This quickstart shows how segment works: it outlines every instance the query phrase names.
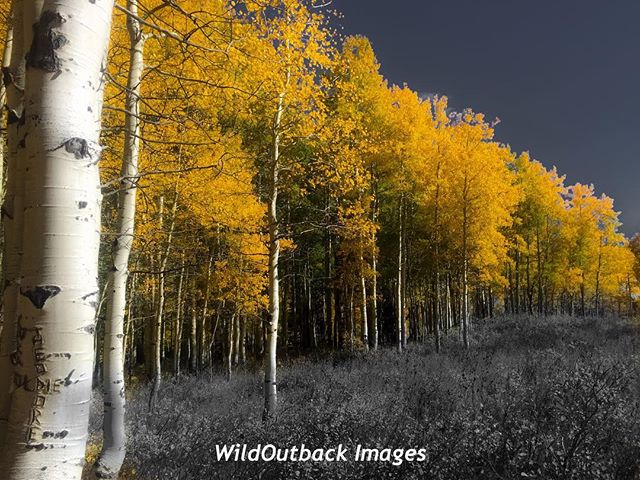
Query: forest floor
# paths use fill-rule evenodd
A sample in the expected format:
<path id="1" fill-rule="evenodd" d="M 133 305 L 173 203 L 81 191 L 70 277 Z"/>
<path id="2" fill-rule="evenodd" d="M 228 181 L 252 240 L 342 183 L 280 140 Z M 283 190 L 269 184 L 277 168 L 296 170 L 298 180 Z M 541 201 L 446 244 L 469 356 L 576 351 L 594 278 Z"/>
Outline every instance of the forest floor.
<path id="1" fill-rule="evenodd" d="M 262 377 L 259 372 L 237 372 L 228 382 L 221 376 L 184 377 L 179 381 L 166 381 L 154 415 L 147 414 L 148 387 L 131 388 L 128 410 L 129 444 L 124 478 L 157 479 L 383 479 L 522 479 L 636 479 L 640 471 L 640 375 L 637 367 L 640 342 L 637 325 L 623 319 L 532 318 L 521 316 L 475 322 L 470 350 L 465 350 L 454 333 L 443 341 L 443 354 L 435 354 L 431 345 L 411 345 L 403 355 L 388 349 L 368 354 L 345 354 L 297 360 L 279 368 L 279 411 L 276 421 L 262 423 Z M 348 462 L 218 462 L 215 446 L 237 443 L 253 447 L 270 443 L 282 447 L 304 444 L 311 449 L 344 446 L 351 452 Z M 358 443 L 367 448 L 426 448 L 425 462 L 356 462 L 351 459 Z M 96 439 L 101 421 L 97 413 L 92 420 L 92 437 Z M 95 398 L 95 413 L 100 410 L 100 398 Z M 94 441 L 90 450 L 94 456 L 99 447 Z"/>

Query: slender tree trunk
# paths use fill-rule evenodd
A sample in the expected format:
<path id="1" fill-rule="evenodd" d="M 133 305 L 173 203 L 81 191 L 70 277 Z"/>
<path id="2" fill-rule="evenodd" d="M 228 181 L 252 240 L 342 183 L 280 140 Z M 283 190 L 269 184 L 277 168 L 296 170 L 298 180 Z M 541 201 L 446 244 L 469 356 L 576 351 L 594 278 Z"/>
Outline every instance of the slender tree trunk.
<path id="1" fill-rule="evenodd" d="M 102 68 L 106 60 L 113 2 L 106 0 L 94 3 L 63 0 L 46 0 L 40 18 L 32 23 L 33 40 L 26 58 L 27 63 L 25 102 L 25 142 L 27 164 L 25 170 L 24 231 L 29 233 L 29 241 L 24 243 L 24 259 L 20 271 L 21 283 L 17 314 L 20 321 L 20 334 L 14 358 L 14 384 L 7 434 L 0 456 L 0 471 L 6 480 L 80 479 L 86 447 L 91 393 L 91 376 L 97 295 L 98 255 L 100 240 L 100 181 L 98 172 L 100 123 L 102 100 Z"/>
<path id="2" fill-rule="evenodd" d="M 595 300 L 595 315 L 598 316 L 600 315 L 600 283 L 602 264 L 602 253 L 603 241 L 601 237 L 599 246 L 597 267 L 596 274 L 594 302 Z"/>
<path id="3" fill-rule="evenodd" d="M 364 345 L 365 351 L 369 351 L 368 325 L 367 306 L 367 297 L 366 282 L 364 268 L 364 261 L 362 253 L 360 254 L 361 274 L 360 272 L 361 293 L 362 297 L 361 298 L 362 334 L 362 340 Z"/>
<path id="4" fill-rule="evenodd" d="M 206 338 L 206 321 L 208 314 L 208 300 L 210 292 L 210 287 L 211 277 L 214 255 L 210 253 L 207 268 L 202 313 L 197 324 L 197 348 L 198 370 L 203 371 L 205 367 L 207 353 L 205 352 Z M 211 355 L 211 351 L 207 354 Z"/>
<path id="5" fill-rule="evenodd" d="M 521 296 L 520 289 L 520 250 L 518 245 L 516 245 L 515 260 L 515 296 L 514 301 L 515 299 L 514 305 L 515 313 L 518 314 L 521 312 L 520 303 L 521 299 L 520 294 Z"/>
<path id="6" fill-rule="evenodd" d="M 586 313 L 585 298 L 585 276 L 583 271 L 581 281 L 580 290 L 581 312 L 581 317 L 585 317 Z"/>
<path id="7" fill-rule="evenodd" d="M 543 315 L 543 287 L 542 256 L 540 240 L 540 230 L 539 225 L 536 231 L 536 246 L 537 268 L 537 291 L 538 308 L 537 308 L 539 317 Z"/>
<path id="8" fill-rule="evenodd" d="M 354 299 L 354 295 L 355 287 L 350 287 L 349 304 L 349 346 L 350 350 L 354 350 L 355 330 L 355 322 Z"/>
<path id="9" fill-rule="evenodd" d="M 439 253 L 440 235 L 440 179 L 441 163 L 439 160 L 436 170 L 436 178 L 437 184 L 435 193 L 434 220 L 434 257 L 435 279 L 435 308 L 434 333 L 436 354 L 441 351 L 441 334 L 440 330 L 441 316 L 440 269 L 440 257 Z"/>
<path id="10" fill-rule="evenodd" d="M 324 290 L 325 329 L 325 338 L 329 336 L 329 345 L 335 348 L 334 339 L 334 323 L 335 323 L 333 291 L 331 284 L 332 280 L 332 259 L 333 253 L 331 233 L 327 228 L 325 235 L 324 264 L 325 279 Z"/>
<path id="11" fill-rule="evenodd" d="M 162 349 L 162 330 L 165 300 L 165 273 L 172 245 L 178 199 L 178 193 L 175 192 L 171 212 L 171 219 L 165 249 L 161 256 L 159 267 L 158 282 L 158 301 L 155 316 L 155 322 L 153 332 L 153 381 L 149 403 L 149 409 L 154 410 L 160 388 L 162 379 L 161 351 Z M 162 229 L 163 223 L 162 213 L 163 209 L 163 197 L 160 197 L 160 219 L 159 224 Z"/>
<path id="12" fill-rule="evenodd" d="M 529 315 L 533 315 L 533 289 L 531 283 L 531 266 L 530 243 L 529 238 L 527 238 L 527 247 L 526 270 L 526 280 L 527 302 L 527 306 Z"/>
<path id="13" fill-rule="evenodd" d="M 240 318 L 240 339 L 239 344 L 240 364 L 244 367 L 246 364 L 246 341 L 247 333 L 246 326 L 247 318 L 244 314 Z"/>
<path id="14" fill-rule="evenodd" d="M 124 319 L 126 308 L 126 290 L 129 271 L 129 259 L 135 232 L 136 197 L 137 192 L 140 126 L 139 115 L 139 101 L 141 80 L 144 68 L 143 57 L 144 39 L 139 22 L 132 16 L 128 16 L 127 22 L 130 44 L 129 71 L 126 95 L 125 134 L 120 189 L 118 196 L 117 236 L 112 251 L 112 265 L 107 280 L 111 289 L 108 295 L 107 314 L 104 337 L 104 381 L 103 385 L 104 405 L 104 416 L 103 423 L 104 439 L 101 453 L 95 465 L 96 473 L 100 478 L 117 478 L 126 453 L 126 435 L 124 423 L 125 408 L 124 357 Z M 137 15 L 137 0 L 129 0 L 126 7 L 133 15 Z"/>
<path id="15" fill-rule="evenodd" d="M 182 341 L 183 321 L 182 315 L 183 309 L 183 287 L 185 272 L 185 267 L 184 265 L 185 259 L 184 254 L 181 257 L 181 269 L 178 284 L 177 297 L 176 314 L 174 328 L 173 357 L 173 372 L 176 377 L 180 377 L 180 366 Z"/>
<path id="16" fill-rule="evenodd" d="M 371 322 L 372 330 L 372 346 L 373 350 L 377 350 L 379 341 L 378 314 L 377 289 L 377 256 L 376 247 L 374 243 L 372 254 L 372 305 L 371 312 L 372 318 Z"/>
<path id="17" fill-rule="evenodd" d="M 463 257 L 462 287 L 463 291 L 462 306 L 462 318 L 461 320 L 463 341 L 465 348 L 469 348 L 469 300 L 468 271 L 468 219 L 467 196 L 467 180 L 465 176 L 465 186 L 463 206 L 463 246 L 462 244 L 463 249 L 462 253 Z"/>
<path id="18" fill-rule="evenodd" d="M 399 203 L 399 211 L 398 216 L 399 223 L 398 230 L 398 254 L 397 277 L 396 306 L 397 344 L 397 348 L 399 352 L 402 352 L 404 343 L 404 326 L 403 303 L 402 293 L 403 291 L 403 231 L 403 199 L 401 196 Z"/>
<path id="19" fill-rule="evenodd" d="M 226 380 L 229 381 L 231 376 L 234 351 L 234 346 L 235 314 L 233 314 L 230 319 L 224 321 L 225 325 L 223 330 L 226 337 L 224 342 L 225 348 L 225 357 L 224 361 L 226 374 Z"/>
<path id="20" fill-rule="evenodd" d="M 278 323 L 280 314 L 279 269 L 280 244 L 277 205 L 279 188 L 280 150 L 280 128 L 284 106 L 285 93 L 279 95 L 274 125 L 273 155 L 269 183 L 268 217 L 269 239 L 269 263 L 268 267 L 269 285 L 269 318 L 266 324 L 267 336 L 264 395 L 264 403 L 263 420 L 267 420 L 274 415 L 277 407 L 277 388 L 276 384 Z"/>
<path id="21" fill-rule="evenodd" d="M 631 317 L 633 316 L 633 296 L 631 284 L 631 275 L 627 274 L 627 289 L 628 311 L 628 316 Z"/>
<path id="22" fill-rule="evenodd" d="M 198 325 L 197 316 L 195 290 L 195 280 L 192 285 L 191 321 L 190 324 L 189 347 L 189 367 L 191 373 L 196 373 L 198 370 L 198 360 L 199 356 L 198 351 L 198 344 L 197 340 L 198 336 L 197 323 Z"/>
<path id="23" fill-rule="evenodd" d="M 372 347 L 374 351 L 378 349 L 379 336 L 378 319 L 378 304 L 377 299 L 378 291 L 377 282 L 378 278 L 377 265 L 377 233 L 376 235 L 378 202 L 377 195 L 377 185 L 374 180 L 371 181 L 374 185 L 373 192 L 373 196 L 372 221 L 373 225 L 371 249 L 372 265 L 372 279 L 371 286 L 372 290 L 371 294 L 372 298 L 371 319 L 372 333 Z"/>
<path id="24" fill-rule="evenodd" d="M 233 330 L 233 365 L 236 366 L 239 364 L 240 351 L 240 315 L 234 315 Z"/>

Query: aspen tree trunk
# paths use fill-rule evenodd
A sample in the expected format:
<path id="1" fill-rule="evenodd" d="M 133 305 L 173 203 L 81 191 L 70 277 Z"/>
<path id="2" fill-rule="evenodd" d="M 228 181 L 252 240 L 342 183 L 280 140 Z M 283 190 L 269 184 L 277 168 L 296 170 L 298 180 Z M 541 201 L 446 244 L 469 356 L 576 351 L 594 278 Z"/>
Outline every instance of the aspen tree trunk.
<path id="1" fill-rule="evenodd" d="M 633 297 L 631 285 L 631 279 L 630 281 L 631 275 L 627 273 L 627 284 L 628 306 L 628 316 L 631 317 L 633 316 Z"/>
<path id="2" fill-rule="evenodd" d="M 198 320 L 197 325 L 197 343 L 196 347 L 197 353 L 197 366 L 199 371 L 203 371 L 205 367 L 206 359 L 205 344 L 206 346 L 206 321 L 208 314 L 208 300 L 210 289 L 211 272 L 214 258 L 213 253 L 210 253 L 207 266 L 205 286 L 202 314 Z M 207 354 L 211 355 L 211 351 Z M 212 339 L 213 342 L 216 339 Z"/>
<path id="3" fill-rule="evenodd" d="M 434 245 L 435 290 L 435 310 L 434 333 L 436 353 L 439 353 L 441 349 L 441 338 L 440 330 L 441 314 L 440 271 L 440 258 L 439 253 L 440 231 L 440 220 L 439 216 L 440 210 L 440 176 L 441 164 L 439 160 L 436 170 L 436 180 L 437 184 L 435 194 L 434 217 L 435 240 Z"/>
<path id="4" fill-rule="evenodd" d="M 233 328 L 233 365 L 236 366 L 239 364 L 240 336 L 240 315 L 234 315 Z"/>
<path id="5" fill-rule="evenodd" d="M 126 311 L 126 315 L 124 323 L 124 335 L 122 348 L 123 350 L 123 359 L 125 364 L 127 364 L 127 353 L 131 343 L 131 335 L 134 330 L 132 325 L 133 321 L 133 305 L 132 305 L 134 296 L 133 292 L 135 289 L 135 275 L 131 275 L 129 283 L 130 286 L 127 293 L 127 303 L 129 307 Z"/>
<path id="6" fill-rule="evenodd" d="M 310 317 L 311 339 L 311 345 L 315 350 L 317 347 L 317 333 L 316 318 L 315 313 L 313 309 L 312 298 L 312 279 L 313 278 L 309 277 L 308 282 L 308 288 L 307 305 Z"/>
<path id="7" fill-rule="evenodd" d="M 354 337 L 355 323 L 354 300 L 354 295 L 355 287 L 350 287 L 349 304 L 349 345 L 351 351 L 354 347 Z"/>
<path id="8" fill-rule="evenodd" d="M 585 278 L 584 271 L 581 276 L 580 294 L 581 310 L 581 317 L 585 317 L 586 313 L 585 296 Z"/>
<path id="9" fill-rule="evenodd" d="M 542 317 L 543 311 L 543 291 L 542 268 L 542 255 L 540 241 L 540 230 L 539 225 L 536 230 L 536 243 L 537 277 L 537 287 L 538 293 L 537 297 L 538 305 L 538 315 Z"/>
<path id="10" fill-rule="evenodd" d="M 529 238 L 527 238 L 527 248 L 526 271 L 526 282 L 527 302 L 527 306 L 529 315 L 533 315 L 533 289 L 531 283 L 531 266 L 530 243 Z"/>
<path id="11" fill-rule="evenodd" d="M 269 318 L 266 323 L 267 335 L 264 396 L 265 402 L 263 414 L 263 420 L 267 420 L 275 413 L 277 405 L 277 386 L 276 382 L 277 356 L 277 346 L 278 324 L 280 312 L 279 285 L 279 269 L 280 244 L 277 205 L 279 188 L 280 150 L 280 131 L 284 105 L 285 93 L 279 95 L 274 125 L 273 156 L 269 182 L 268 217 L 269 239 L 269 264 L 268 268 L 269 282 Z M 287 77 L 287 86 L 290 81 Z"/>
<path id="12" fill-rule="evenodd" d="M 139 111 L 140 86 L 144 67 L 143 58 L 144 38 L 138 20 L 131 15 L 126 19 L 130 43 L 129 70 L 127 85 L 123 159 L 122 163 L 120 189 L 118 196 L 117 235 L 112 250 L 112 264 L 107 281 L 111 287 L 108 298 L 104 337 L 104 381 L 103 385 L 104 403 L 104 416 L 103 423 L 104 439 L 101 453 L 95 465 L 96 475 L 101 478 L 117 478 L 126 453 L 126 435 L 124 423 L 125 413 L 124 350 L 124 318 L 126 310 L 127 282 L 129 271 L 129 259 L 134 239 L 139 150 L 139 134 L 140 130 Z M 133 15 L 137 15 L 137 0 L 129 0 L 126 7 Z"/>
<path id="13" fill-rule="evenodd" d="M 290 282 L 284 282 L 283 286 L 282 317 L 283 340 L 281 346 L 281 351 L 283 352 L 285 359 L 289 359 L 289 311 L 288 307 L 289 303 L 289 298 Z M 284 272 L 285 279 L 286 277 L 286 269 Z M 283 265 L 283 269 L 287 266 L 285 265 L 287 264 Z"/>
<path id="14" fill-rule="evenodd" d="M 378 346 L 378 330 L 377 279 L 377 241 L 376 228 L 378 203 L 377 194 L 377 186 L 372 172 L 373 193 L 372 222 L 374 226 L 372 234 L 371 252 L 372 258 L 372 276 L 371 289 L 372 301 L 371 316 L 372 338 L 372 346 L 373 350 L 377 350 Z"/>
<path id="15" fill-rule="evenodd" d="M 223 332 L 225 337 L 226 337 L 223 343 L 225 355 L 224 356 L 224 364 L 225 368 L 226 380 L 229 381 L 231 376 L 232 370 L 232 364 L 234 348 L 234 338 L 233 340 L 234 332 L 234 321 L 235 313 L 229 320 L 225 319 L 223 322 Z"/>
<path id="16" fill-rule="evenodd" d="M 7 180 L 2 217 L 4 234 L 3 249 L 3 271 L 4 285 L 2 308 L 2 331 L 0 335 L 0 446 L 2 446 L 5 437 L 10 407 L 10 389 L 14 378 L 10 356 L 16 346 L 17 318 L 16 313 L 18 297 L 18 280 L 20 271 L 23 207 L 23 170 L 18 159 L 19 149 L 19 121 L 23 115 L 23 98 L 25 66 L 24 56 L 23 17 L 22 2 L 14 1 L 12 9 L 12 38 L 10 64 L 4 75 L 7 115 Z"/>
<path id="17" fill-rule="evenodd" d="M 520 307 L 520 303 L 521 299 L 520 298 L 520 251 L 518 246 L 516 246 L 515 259 L 515 302 L 514 306 L 516 314 L 519 314 L 521 310 Z"/>
<path id="18" fill-rule="evenodd" d="M 182 341 L 182 329 L 183 293 L 183 287 L 185 271 L 184 262 L 185 260 L 184 253 L 181 257 L 181 269 L 178 284 L 177 299 L 176 314 L 174 328 L 173 357 L 173 372 L 176 377 L 180 376 L 180 365 Z"/>
<path id="19" fill-rule="evenodd" d="M 247 335 L 246 326 L 247 317 L 244 315 L 242 315 L 239 320 L 240 320 L 240 330 L 239 337 L 240 335 L 239 346 L 239 354 L 240 358 L 239 361 L 240 365 L 245 366 L 246 364 L 246 339 Z"/>
<path id="20" fill-rule="evenodd" d="M 401 196 L 399 204 L 399 218 L 398 237 L 399 241 L 398 248 L 397 286 L 396 296 L 397 336 L 397 347 L 399 352 L 402 352 L 404 343 L 404 327 L 403 304 L 403 300 L 402 295 L 403 287 L 402 283 L 403 279 L 403 200 Z"/>
<path id="21" fill-rule="evenodd" d="M 375 241 L 372 250 L 372 271 L 373 269 L 372 278 L 372 305 L 371 312 L 372 318 L 371 322 L 372 330 L 372 346 L 373 350 L 378 350 L 378 339 L 379 335 L 378 330 L 378 316 L 377 311 L 378 307 L 377 300 L 377 255 Z M 374 235 L 374 241 L 375 239 L 375 233 Z"/>
<path id="22" fill-rule="evenodd" d="M 325 276 L 326 280 L 324 297 L 325 305 L 325 323 L 326 333 L 330 338 L 329 344 L 334 348 L 338 347 L 335 341 L 335 300 L 333 294 L 333 288 L 331 284 L 333 277 L 332 261 L 333 253 L 333 249 L 331 232 L 327 228 L 326 235 L 324 257 L 325 263 L 324 261 Z"/>
<path id="23" fill-rule="evenodd" d="M 101 332 L 100 327 L 102 318 L 101 315 L 110 285 L 108 278 L 98 298 L 100 299 L 95 314 L 94 321 L 96 326 L 94 338 L 94 350 L 93 373 L 92 389 L 98 388 L 103 379 L 102 372 L 103 374 L 103 366 L 101 362 L 101 334 L 104 336 L 104 332 Z"/>
<path id="24" fill-rule="evenodd" d="M 11 408 L 6 438 L 0 459 L 0 471 L 6 480 L 81 479 L 88 427 L 93 355 L 94 319 L 97 302 L 98 255 L 100 240 L 100 181 L 98 173 L 100 121 L 102 106 L 102 78 L 109 38 L 113 1 L 80 2 L 67 0 L 45 0 L 40 18 L 32 26 L 33 39 L 26 57 L 25 128 L 26 164 L 24 210 L 24 231 L 29 233 L 29 241 L 24 243 L 24 255 L 21 267 L 21 285 L 17 311 L 21 332 L 14 358 L 15 389 L 11 393 Z"/>
<path id="25" fill-rule="evenodd" d="M 467 199 L 467 179 L 465 179 L 464 193 L 465 197 L 463 201 L 463 249 L 462 253 L 463 257 L 463 268 L 462 285 L 463 289 L 462 296 L 462 316 L 461 321 L 463 341 L 465 348 L 469 348 L 469 300 L 468 271 L 468 222 Z"/>
<path id="26" fill-rule="evenodd" d="M 165 249 L 161 257 L 159 267 L 158 290 L 158 301 L 153 332 L 153 381 L 149 404 L 150 411 L 155 407 L 162 379 L 162 367 L 161 363 L 162 349 L 162 330 L 165 299 L 165 273 L 172 245 L 173 234 L 175 226 L 175 221 L 178 199 L 178 192 L 175 193 L 171 212 L 171 220 Z M 163 221 L 162 217 L 163 203 L 163 197 L 160 197 L 160 226 L 162 227 Z"/>
<path id="27" fill-rule="evenodd" d="M 366 283 L 364 271 L 364 261 L 362 253 L 360 255 L 361 272 L 360 276 L 361 290 L 362 300 L 361 304 L 362 326 L 362 338 L 365 350 L 365 351 L 369 352 L 368 324 L 367 307 L 367 296 Z"/>
<path id="28" fill-rule="evenodd" d="M 129 306 L 127 310 L 127 314 L 125 326 L 125 335 L 123 341 L 123 349 L 126 361 L 126 352 L 129 351 L 127 364 L 129 379 L 130 381 L 134 362 L 135 364 L 135 349 L 136 341 L 134 319 L 134 301 L 135 297 L 134 293 L 136 288 L 136 280 L 137 276 L 134 274 L 131 278 L 127 302 Z"/>
<path id="29" fill-rule="evenodd" d="M 602 265 L 602 249 L 603 243 L 601 237 L 599 246 L 597 268 L 596 272 L 595 291 L 595 315 L 599 317 L 600 311 L 600 281 Z"/>
<path id="30" fill-rule="evenodd" d="M 189 340 L 189 364 L 190 372 L 193 373 L 197 372 L 198 368 L 198 357 L 199 357 L 197 349 L 198 348 L 197 335 L 198 334 L 197 325 L 198 324 L 196 310 L 195 283 L 195 279 L 192 283 L 192 291 L 191 316 Z"/>
<path id="31" fill-rule="evenodd" d="M 144 320 L 144 331 L 143 338 L 144 342 L 143 346 L 144 356 L 144 364 L 146 376 L 149 381 L 153 381 L 153 366 L 152 362 L 153 354 L 153 331 L 155 316 L 151 315 Z M 151 280 L 151 296 L 150 300 L 152 306 L 156 306 L 157 302 L 156 279 L 152 275 Z M 148 253 L 150 271 L 154 271 L 156 268 L 154 255 Z"/>

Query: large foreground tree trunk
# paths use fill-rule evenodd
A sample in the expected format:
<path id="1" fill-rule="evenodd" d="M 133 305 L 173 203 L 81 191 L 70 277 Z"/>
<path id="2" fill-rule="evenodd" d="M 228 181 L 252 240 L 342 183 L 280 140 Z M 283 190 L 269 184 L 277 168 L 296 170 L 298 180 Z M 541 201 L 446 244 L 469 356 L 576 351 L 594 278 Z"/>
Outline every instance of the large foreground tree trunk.
<path id="1" fill-rule="evenodd" d="M 19 330 L 17 348 L 13 355 L 14 384 L 6 439 L 0 456 L 0 471 L 6 480 L 33 480 L 80 479 L 83 468 L 88 426 L 93 357 L 94 319 L 98 294 L 98 253 L 100 241 L 100 184 L 98 170 L 103 73 L 109 36 L 113 0 L 99 0 L 83 2 L 67 0 L 45 0 L 40 18 L 33 26 L 33 40 L 26 58 L 25 128 L 26 164 L 24 211 L 24 227 L 25 237 L 18 308 Z"/>
<path id="2" fill-rule="evenodd" d="M 129 271 L 129 259 L 134 238 L 140 131 L 139 108 L 140 87 L 143 70 L 143 56 L 144 40 L 138 20 L 130 15 L 127 20 L 130 43 L 129 72 L 126 97 L 124 147 L 118 203 L 117 233 L 112 252 L 112 264 L 107 281 L 110 286 L 108 298 L 104 337 L 104 377 L 103 382 L 104 404 L 104 417 L 103 424 L 104 440 L 101 454 L 95 466 L 97 475 L 101 478 L 116 478 L 124 460 L 126 449 L 126 437 L 124 423 L 125 407 L 124 360 L 124 320 L 126 308 L 126 290 Z M 128 9 L 133 15 L 137 15 L 137 0 L 130 0 L 127 4 Z"/>

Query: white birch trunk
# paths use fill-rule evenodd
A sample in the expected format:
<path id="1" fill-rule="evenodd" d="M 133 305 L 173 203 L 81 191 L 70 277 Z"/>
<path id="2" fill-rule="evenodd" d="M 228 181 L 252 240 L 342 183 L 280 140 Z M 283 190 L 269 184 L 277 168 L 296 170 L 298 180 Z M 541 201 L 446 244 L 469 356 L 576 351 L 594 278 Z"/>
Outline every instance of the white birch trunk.
<path id="1" fill-rule="evenodd" d="M 94 317 L 97 304 L 98 253 L 100 241 L 100 181 L 98 172 L 100 123 L 104 64 L 108 45 L 113 0 L 82 2 L 67 0 L 46 0 L 39 20 L 33 27 L 34 38 L 27 56 L 25 106 L 27 171 L 25 176 L 24 227 L 25 237 L 18 308 L 19 330 L 17 350 L 14 355 L 14 382 L 7 436 L 0 460 L 0 469 L 7 480 L 35 480 L 80 479 L 83 467 L 88 427 L 93 355 Z"/>
<path id="2" fill-rule="evenodd" d="M 112 253 L 112 264 L 107 282 L 111 285 L 108 298 L 103 347 L 104 363 L 103 391 L 104 397 L 104 412 L 103 427 L 104 439 L 101 453 L 95 465 L 96 475 L 101 478 L 116 478 L 126 455 L 125 411 L 126 405 L 124 375 L 124 323 L 127 295 L 127 282 L 129 274 L 129 259 L 134 239 L 139 150 L 139 101 L 141 80 L 144 68 L 143 58 L 144 38 L 138 20 L 130 15 L 127 20 L 130 43 L 129 70 L 127 86 L 124 143 L 120 188 L 118 202 L 117 233 Z M 137 15 L 137 0 L 129 0 L 126 7 L 133 15 Z"/>

